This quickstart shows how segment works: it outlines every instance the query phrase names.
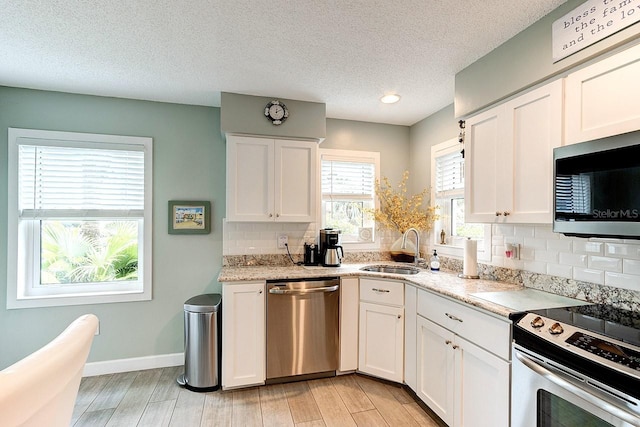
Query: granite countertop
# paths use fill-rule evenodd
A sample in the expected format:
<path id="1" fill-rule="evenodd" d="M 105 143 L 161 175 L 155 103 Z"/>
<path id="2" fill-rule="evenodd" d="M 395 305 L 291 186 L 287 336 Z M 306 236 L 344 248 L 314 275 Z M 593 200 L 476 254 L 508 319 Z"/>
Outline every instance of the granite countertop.
<path id="1" fill-rule="evenodd" d="M 489 292 L 520 291 L 524 290 L 524 286 L 490 280 L 458 278 L 457 273 L 447 271 L 433 272 L 425 269 L 417 274 L 409 275 L 361 271 L 360 268 L 366 265 L 399 265 L 388 261 L 363 264 L 343 264 L 339 267 L 273 266 L 257 266 L 223 267 L 218 277 L 218 281 L 224 283 L 247 281 L 254 281 L 324 277 L 337 276 L 354 276 L 385 279 L 400 280 L 411 285 L 437 293 L 483 309 L 503 317 L 507 317 L 518 310 L 508 307 L 471 295 L 477 293 Z"/>

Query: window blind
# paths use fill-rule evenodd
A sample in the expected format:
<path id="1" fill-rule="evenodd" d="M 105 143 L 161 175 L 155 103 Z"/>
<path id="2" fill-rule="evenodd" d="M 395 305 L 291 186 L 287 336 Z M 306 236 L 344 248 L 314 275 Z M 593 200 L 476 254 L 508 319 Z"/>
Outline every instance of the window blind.
<path id="1" fill-rule="evenodd" d="M 41 145 L 26 140 L 19 147 L 19 168 L 18 173 L 19 185 L 19 210 L 22 217 L 44 218 L 67 217 L 142 217 L 144 208 L 144 152 L 141 147 L 123 146 L 123 149 L 114 149 L 115 144 L 90 143 L 91 147 L 68 144 L 64 146 L 49 143 Z"/>
<path id="2" fill-rule="evenodd" d="M 462 155 L 458 150 L 438 156 L 435 160 L 435 173 L 436 197 L 445 197 L 460 193 L 464 190 L 464 165 Z"/>
<path id="3" fill-rule="evenodd" d="M 347 197 L 350 199 L 362 198 L 363 199 L 371 199 L 374 197 L 375 179 L 375 165 L 371 163 L 351 161 L 343 161 L 323 158 L 321 163 L 322 173 L 322 194 L 323 198 L 332 198 Z"/>
<path id="4" fill-rule="evenodd" d="M 559 175 L 556 179 L 556 211 L 562 213 L 591 214 L 591 183 L 589 175 Z"/>

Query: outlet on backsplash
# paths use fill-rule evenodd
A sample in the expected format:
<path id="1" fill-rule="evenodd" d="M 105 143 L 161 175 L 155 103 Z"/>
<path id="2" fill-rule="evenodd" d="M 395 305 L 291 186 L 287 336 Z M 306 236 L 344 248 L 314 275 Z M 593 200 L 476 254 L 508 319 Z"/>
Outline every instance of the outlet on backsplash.
<path id="1" fill-rule="evenodd" d="M 509 259 L 518 260 L 520 259 L 520 244 L 516 243 L 505 243 L 505 257 Z"/>
<path id="2" fill-rule="evenodd" d="M 288 235 L 284 234 L 278 234 L 277 239 L 277 245 L 278 249 L 285 249 L 288 244 Z"/>

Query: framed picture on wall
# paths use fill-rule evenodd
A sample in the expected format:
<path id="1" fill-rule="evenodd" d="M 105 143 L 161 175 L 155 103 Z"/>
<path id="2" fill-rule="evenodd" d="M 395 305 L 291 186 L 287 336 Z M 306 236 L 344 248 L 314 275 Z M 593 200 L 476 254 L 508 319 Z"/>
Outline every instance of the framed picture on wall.
<path id="1" fill-rule="evenodd" d="M 211 230 L 211 203 L 208 201 L 168 201 L 168 234 L 209 234 Z"/>

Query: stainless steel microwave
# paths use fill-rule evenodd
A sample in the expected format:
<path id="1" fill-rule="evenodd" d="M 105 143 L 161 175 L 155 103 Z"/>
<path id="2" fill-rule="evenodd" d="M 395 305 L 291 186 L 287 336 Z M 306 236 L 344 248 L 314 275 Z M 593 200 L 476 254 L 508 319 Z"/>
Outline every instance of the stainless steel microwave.
<path id="1" fill-rule="evenodd" d="M 570 236 L 591 237 L 608 237 L 640 239 L 640 131 L 575 144 L 554 149 L 554 214 L 553 231 Z"/>

